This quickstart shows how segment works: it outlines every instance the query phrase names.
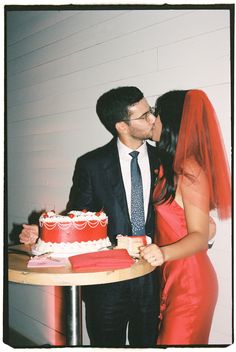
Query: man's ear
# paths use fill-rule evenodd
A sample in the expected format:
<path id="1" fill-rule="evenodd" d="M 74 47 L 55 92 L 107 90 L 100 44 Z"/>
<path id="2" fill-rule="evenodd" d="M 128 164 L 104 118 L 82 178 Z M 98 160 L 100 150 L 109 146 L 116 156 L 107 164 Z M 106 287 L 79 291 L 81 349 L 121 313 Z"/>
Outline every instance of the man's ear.
<path id="1" fill-rule="evenodd" d="M 128 126 L 126 122 L 122 121 L 120 121 L 115 124 L 116 131 L 117 129 L 118 134 L 122 134 L 126 133 L 127 129 L 128 131 Z"/>

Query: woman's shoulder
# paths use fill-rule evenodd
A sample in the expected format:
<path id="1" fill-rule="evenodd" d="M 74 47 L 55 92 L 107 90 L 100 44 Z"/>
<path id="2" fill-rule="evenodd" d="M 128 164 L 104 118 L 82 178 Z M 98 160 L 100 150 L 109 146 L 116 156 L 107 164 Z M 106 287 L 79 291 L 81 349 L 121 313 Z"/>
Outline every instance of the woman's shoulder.
<path id="1" fill-rule="evenodd" d="M 208 182 L 206 174 L 204 171 L 203 167 L 194 158 L 190 158 L 185 161 L 182 169 L 183 171 L 181 175 L 180 175 L 178 179 L 182 186 L 192 187 L 196 189 L 198 189 L 198 187 L 202 188 L 203 187 L 206 191 L 208 193 L 207 191 L 208 187 Z"/>
<path id="2" fill-rule="evenodd" d="M 191 158 L 187 158 L 182 165 L 182 173 L 184 176 L 188 176 L 197 177 L 200 175 L 203 170 L 203 169 L 200 164 L 195 160 L 197 159 Z"/>
<path id="3" fill-rule="evenodd" d="M 191 158 L 189 158 L 184 161 L 182 166 L 183 172 L 183 173 L 187 173 L 195 175 L 198 174 L 201 169 L 202 169 L 200 165 L 196 160 L 197 159 Z"/>

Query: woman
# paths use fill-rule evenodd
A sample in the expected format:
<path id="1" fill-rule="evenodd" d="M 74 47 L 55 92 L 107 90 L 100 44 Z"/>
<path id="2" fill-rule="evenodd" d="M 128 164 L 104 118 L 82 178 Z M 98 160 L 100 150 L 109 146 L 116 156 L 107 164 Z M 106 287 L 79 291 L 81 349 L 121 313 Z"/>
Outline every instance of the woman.
<path id="1" fill-rule="evenodd" d="M 207 344 L 215 306 L 217 300 L 218 288 L 216 274 L 207 255 L 209 226 L 209 211 L 216 208 L 221 219 L 229 217 L 231 212 L 231 195 L 229 171 L 217 121 L 214 110 L 209 100 L 204 92 L 199 90 L 171 91 L 158 98 L 156 102 L 156 121 L 153 133 L 153 139 L 159 142 L 157 147 L 160 163 L 157 173 L 157 182 L 154 193 L 156 216 L 156 243 L 142 249 L 141 254 L 151 265 L 162 266 L 162 284 L 160 318 L 160 330 L 157 345 L 192 345 Z"/>

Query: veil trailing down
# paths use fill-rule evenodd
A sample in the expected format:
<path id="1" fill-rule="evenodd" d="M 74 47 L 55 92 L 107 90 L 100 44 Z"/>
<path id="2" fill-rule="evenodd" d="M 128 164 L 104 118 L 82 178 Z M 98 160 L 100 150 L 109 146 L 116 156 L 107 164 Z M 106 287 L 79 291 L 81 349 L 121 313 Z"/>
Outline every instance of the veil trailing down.
<path id="1" fill-rule="evenodd" d="M 174 169 L 177 175 L 182 174 L 186 164 L 190 159 L 195 159 L 206 175 L 210 200 L 210 210 L 217 209 L 219 218 L 224 219 L 229 217 L 231 213 L 231 200 L 230 173 L 221 133 L 215 111 L 210 101 L 205 93 L 199 90 L 191 90 L 186 93 L 184 104 L 178 140 L 174 162 Z M 197 206 L 202 207 L 201 196 L 205 195 L 206 190 L 196 186 L 196 192 L 197 196 L 190 200 Z"/>

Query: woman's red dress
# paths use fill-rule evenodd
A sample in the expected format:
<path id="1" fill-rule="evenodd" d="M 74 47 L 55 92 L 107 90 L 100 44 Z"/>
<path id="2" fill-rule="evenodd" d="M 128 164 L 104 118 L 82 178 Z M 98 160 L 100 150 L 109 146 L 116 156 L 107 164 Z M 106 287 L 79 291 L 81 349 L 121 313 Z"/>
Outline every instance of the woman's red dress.
<path id="1" fill-rule="evenodd" d="M 218 286 L 216 274 L 207 254 L 207 251 L 202 251 L 191 256 L 176 260 L 165 262 L 162 267 L 162 287 L 160 317 L 161 320 L 159 337 L 157 343 L 159 345 L 195 345 L 208 344 L 208 340 L 214 311 L 218 294 Z M 156 237 L 158 246 L 165 246 L 175 242 L 187 235 L 187 229 L 185 219 L 184 210 L 175 200 L 171 203 L 165 203 L 160 205 L 156 205 Z"/>

